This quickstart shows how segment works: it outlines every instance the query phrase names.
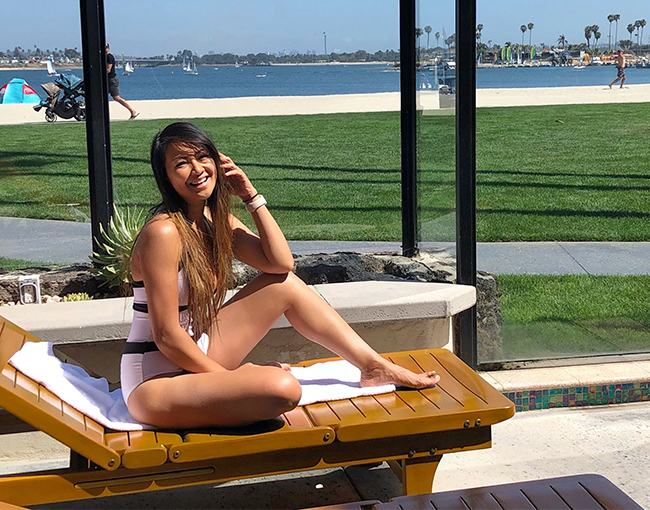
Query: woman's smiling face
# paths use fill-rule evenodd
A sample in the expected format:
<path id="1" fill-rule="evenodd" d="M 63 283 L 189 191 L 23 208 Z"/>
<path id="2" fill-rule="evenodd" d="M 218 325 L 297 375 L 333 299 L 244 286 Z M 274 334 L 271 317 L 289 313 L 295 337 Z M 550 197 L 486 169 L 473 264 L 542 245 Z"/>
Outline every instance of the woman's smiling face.
<path id="1" fill-rule="evenodd" d="M 188 204 L 207 200 L 215 189 L 217 170 L 216 163 L 207 150 L 198 146 L 181 143 L 171 143 L 167 149 L 165 155 L 165 166 L 168 177 L 173 187 Z"/>

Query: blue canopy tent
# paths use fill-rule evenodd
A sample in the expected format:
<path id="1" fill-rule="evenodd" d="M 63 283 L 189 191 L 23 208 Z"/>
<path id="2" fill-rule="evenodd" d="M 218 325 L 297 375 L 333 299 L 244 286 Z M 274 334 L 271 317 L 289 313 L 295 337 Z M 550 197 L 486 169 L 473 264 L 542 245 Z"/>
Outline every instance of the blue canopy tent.
<path id="1" fill-rule="evenodd" d="M 31 87 L 23 79 L 15 78 L 0 88 L 0 103 L 7 104 L 32 103 L 30 104 L 40 103 L 41 99 L 36 91 Z"/>

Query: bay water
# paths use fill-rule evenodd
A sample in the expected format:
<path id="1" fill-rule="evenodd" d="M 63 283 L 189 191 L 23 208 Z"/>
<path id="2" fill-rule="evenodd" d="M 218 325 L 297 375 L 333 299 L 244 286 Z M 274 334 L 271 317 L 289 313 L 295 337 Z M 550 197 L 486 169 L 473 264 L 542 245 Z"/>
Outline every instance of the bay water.
<path id="1" fill-rule="evenodd" d="M 341 64 L 337 65 L 293 65 L 260 67 L 204 66 L 198 68 L 199 75 L 185 75 L 179 66 L 139 67 L 131 74 L 124 76 L 121 69 L 117 70 L 120 81 L 120 95 L 128 100 L 158 100 L 188 98 L 213 98 L 275 96 L 294 96 L 398 92 L 400 88 L 399 72 L 387 68 L 381 64 Z M 607 86 L 616 76 L 615 66 L 589 66 L 582 69 L 570 67 L 537 67 L 477 68 L 477 88 L 524 88 L 578 86 Z M 0 87 L 14 78 L 23 78 L 44 98 L 45 94 L 39 85 L 55 80 L 43 69 L 11 69 L 0 71 Z M 627 84 L 650 84 L 650 69 L 627 68 Z M 423 88 L 428 83 L 434 83 L 434 74 L 428 71 L 422 71 L 418 73 L 418 82 Z M 60 70 L 65 73 L 71 72 L 79 76 L 83 75 L 82 69 Z"/>

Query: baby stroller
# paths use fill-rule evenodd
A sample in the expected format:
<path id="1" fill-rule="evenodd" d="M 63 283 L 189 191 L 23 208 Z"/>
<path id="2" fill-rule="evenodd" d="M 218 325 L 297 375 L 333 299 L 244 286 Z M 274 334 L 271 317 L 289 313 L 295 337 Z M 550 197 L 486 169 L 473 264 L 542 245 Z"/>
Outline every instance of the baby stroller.
<path id="1" fill-rule="evenodd" d="M 85 93 L 83 87 L 84 83 L 82 79 L 72 73 L 58 76 L 53 83 L 47 83 L 40 85 L 48 96 L 46 100 L 42 100 L 39 104 L 34 105 L 34 110 L 38 112 L 44 107 L 46 108 L 45 115 L 45 119 L 49 122 L 54 122 L 59 117 L 66 119 L 74 118 L 79 121 L 86 121 Z"/>

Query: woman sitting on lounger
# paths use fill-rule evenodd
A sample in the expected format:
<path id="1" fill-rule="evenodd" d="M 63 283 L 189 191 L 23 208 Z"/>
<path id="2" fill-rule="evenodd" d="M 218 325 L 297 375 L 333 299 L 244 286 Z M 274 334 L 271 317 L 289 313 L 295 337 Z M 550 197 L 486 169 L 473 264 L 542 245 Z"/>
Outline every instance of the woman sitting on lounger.
<path id="1" fill-rule="evenodd" d="M 134 319 L 121 363 L 122 390 L 130 412 L 137 420 L 164 428 L 241 425 L 275 417 L 296 407 L 301 395 L 301 387 L 286 365 L 260 366 L 242 361 L 282 314 L 304 336 L 338 354 L 360 369 L 362 387 L 392 383 L 418 388 L 434 385 L 440 378 L 433 372 L 417 374 L 386 361 L 364 342 L 329 305 L 292 273 L 293 258 L 285 238 L 260 195 L 242 170 L 228 157 L 218 152 L 208 135 L 191 123 L 173 123 L 157 134 L 151 147 L 151 164 L 163 201 L 140 232 L 134 247 L 131 262 L 134 292 Z M 224 304 L 233 257 L 261 271 L 260 275 Z M 258 237 L 230 212 L 231 194 L 240 198 L 256 224 Z"/>

